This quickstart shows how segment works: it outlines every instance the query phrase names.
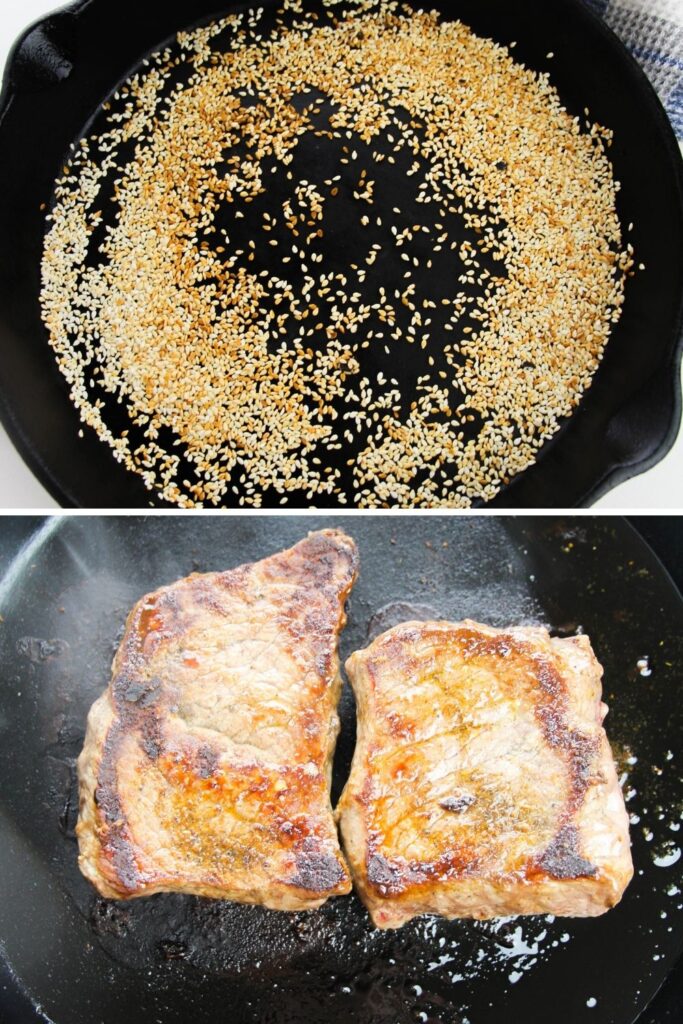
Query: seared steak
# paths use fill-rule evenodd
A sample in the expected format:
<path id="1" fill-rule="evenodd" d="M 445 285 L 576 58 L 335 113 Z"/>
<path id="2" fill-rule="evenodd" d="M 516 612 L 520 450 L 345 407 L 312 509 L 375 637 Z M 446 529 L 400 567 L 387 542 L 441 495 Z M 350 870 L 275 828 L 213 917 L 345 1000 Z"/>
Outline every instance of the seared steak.
<path id="1" fill-rule="evenodd" d="M 90 711 L 84 748 L 79 758 L 80 808 L 78 828 L 81 870 L 105 897 L 126 898 L 173 890 L 292 910 L 317 907 L 332 895 L 350 892 L 350 880 L 339 846 L 329 798 L 331 762 L 339 725 L 336 710 L 340 688 L 337 642 L 345 621 L 344 604 L 356 578 L 357 556 L 354 541 L 340 532 L 328 530 L 313 534 L 290 550 L 227 572 L 191 576 L 143 598 L 133 609 L 113 665 L 112 682 Z"/>
<path id="2" fill-rule="evenodd" d="M 378 928 L 394 928 L 422 913 L 481 919 L 514 914 L 599 915 L 617 903 L 632 875 L 627 816 L 603 722 L 607 709 L 601 702 L 601 670 L 586 636 L 553 640 L 543 628 L 495 629 L 469 622 L 409 622 L 388 631 L 346 662 L 358 704 L 358 738 L 351 773 L 338 808 L 344 847 L 358 889 Z"/>

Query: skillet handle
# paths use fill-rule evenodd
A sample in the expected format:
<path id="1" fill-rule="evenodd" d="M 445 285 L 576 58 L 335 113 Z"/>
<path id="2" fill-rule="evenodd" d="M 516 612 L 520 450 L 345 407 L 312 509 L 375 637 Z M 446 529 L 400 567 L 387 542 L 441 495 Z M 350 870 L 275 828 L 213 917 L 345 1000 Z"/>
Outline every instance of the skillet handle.
<path id="1" fill-rule="evenodd" d="M 73 70 L 73 53 L 70 43 L 72 16 L 68 11 L 49 16 L 29 28 L 16 42 L 8 64 L 8 76 L 12 85 L 20 91 L 39 91 L 67 79 Z"/>
<path id="2" fill-rule="evenodd" d="M 638 466 L 639 473 L 649 468 L 666 455 L 675 441 L 681 423 L 681 406 L 680 373 L 674 360 L 674 367 L 669 366 L 647 382 L 612 418 L 607 426 L 605 439 L 616 466 L 623 469 Z"/>

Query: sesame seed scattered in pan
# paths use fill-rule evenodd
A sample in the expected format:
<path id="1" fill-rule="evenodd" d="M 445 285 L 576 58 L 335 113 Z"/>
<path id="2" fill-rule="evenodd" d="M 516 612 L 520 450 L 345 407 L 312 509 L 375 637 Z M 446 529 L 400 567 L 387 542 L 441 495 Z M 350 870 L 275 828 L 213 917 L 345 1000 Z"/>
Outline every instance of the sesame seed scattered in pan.
<path id="1" fill-rule="evenodd" d="M 439 15 L 377 0 L 328 0 L 320 14 L 305 11 L 300 0 L 286 0 L 278 16 L 250 10 L 179 35 L 105 104 L 92 134 L 75 148 L 57 184 L 44 247 L 42 309 L 50 340 L 82 421 L 162 500 L 183 507 L 336 503 L 366 507 L 464 507 L 493 498 L 512 477 L 528 467 L 587 391 L 623 305 L 625 278 L 634 271 L 633 248 L 624 244 L 615 206 L 617 186 L 608 157 L 610 131 L 568 114 L 548 77 L 513 61 L 508 50 Z M 321 169 L 298 159 L 308 138 L 335 160 Z"/>

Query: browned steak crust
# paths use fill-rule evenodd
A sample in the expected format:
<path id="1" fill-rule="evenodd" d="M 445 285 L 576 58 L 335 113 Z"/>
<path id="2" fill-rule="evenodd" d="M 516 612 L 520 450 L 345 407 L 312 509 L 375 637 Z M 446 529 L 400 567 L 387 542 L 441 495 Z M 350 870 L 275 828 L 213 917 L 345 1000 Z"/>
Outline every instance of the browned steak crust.
<path id="1" fill-rule="evenodd" d="M 540 628 L 495 629 L 467 621 L 460 623 L 407 623 L 388 631 L 346 662 L 358 703 L 358 738 L 351 774 L 339 806 L 344 847 L 358 888 L 378 927 L 397 927 L 419 913 L 481 918 L 512 914 L 550 913 L 585 917 L 603 913 L 619 900 L 632 875 L 627 816 L 602 721 L 607 709 L 601 702 L 601 669 L 585 636 L 556 641 Z"/>
<path id="2" fill-rule="evenodd" d="M 337 642 L 345 621 L 344 604 L 357 575 L 357 553 L 353 540 L 337 530 L 316 532 L 289 550 L 227 572 L 191 576 L 143 598 L 130 613 L 108 689 L 91 708 L 84 748 L 79 760 L 80 808 L 78 827 L 81 869 L 105 897 L 128 898 L 160 891 L 181 891 L 293 910 L 317 906 L 330 896 L 350 891 L 350 880 L 339 846 L 329 800 L 331 762 L 339 724 L 336 711 L 340 688 Z"/>

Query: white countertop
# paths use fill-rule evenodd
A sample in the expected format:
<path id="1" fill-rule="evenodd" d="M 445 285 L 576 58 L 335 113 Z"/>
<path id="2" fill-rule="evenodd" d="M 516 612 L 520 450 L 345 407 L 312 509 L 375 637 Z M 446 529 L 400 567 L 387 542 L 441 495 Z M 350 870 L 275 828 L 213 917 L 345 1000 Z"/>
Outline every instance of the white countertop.
<path id="1" fill-rule="evenodd" d="M 669 456 L 655 468 L 613 490 L 594 507 L 598 509 L 683 509 L 683 431 Z M 0 425 L 0 508 L 13 509 L 23 508 L 38 509 L 49 509 L 58 507 L 23 462 Z M 10 47 L 19 33 L 33 21 L 59 6 L 54 0 L 2 0 L 0 11 L 0 61 L 3 66 Z"/>

